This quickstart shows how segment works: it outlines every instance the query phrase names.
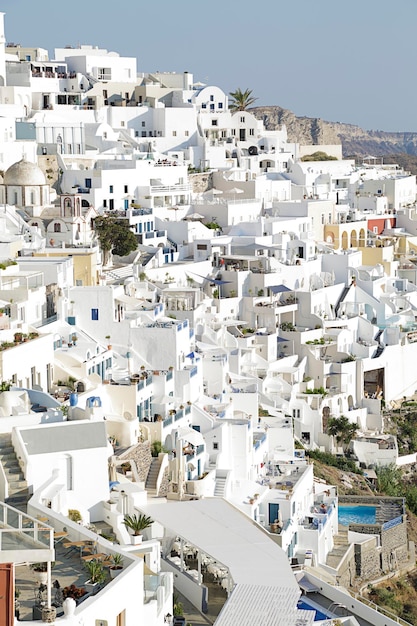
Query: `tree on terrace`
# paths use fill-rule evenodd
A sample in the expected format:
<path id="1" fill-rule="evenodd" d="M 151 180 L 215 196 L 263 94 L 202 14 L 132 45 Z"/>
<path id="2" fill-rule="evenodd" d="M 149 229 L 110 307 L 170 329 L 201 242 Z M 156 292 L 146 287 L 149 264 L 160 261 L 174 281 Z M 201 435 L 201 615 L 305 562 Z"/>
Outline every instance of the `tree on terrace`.
<path id="1" fill-rule="evenodd" d="M 328 435 L 335 437 L 337 442 L 346 445 L 348 445 L 355 436 L 358 430 L 358 426 L 350 421 L 347 417 L 342 415 L 338 418 L 331 418 L 328 420 L 327 431 Z"/>
<path id="2" fill-rule="evenodd" d="M 230 92 L 229 94 L 232 99 L 229 105 L 230 110 L 233 112 L 242 111 L 246 111 L 248 107 L 254 104 L 257 99 L 252 96 L 252 90 L 248 89 L 243 91 L 238 87 L 235 92 Z"/>
<path id="3" fill-rule="evenodd" d="M 97 234 L 103 255 L 103 265 L 107 264 L 110 258 L 110 253 L 120 256 L 125 256 L 137 249 L 137 240 L 134 234 L 129 227 L 128 221 L 124 219 L 105 216 L 100 216 L 94 219 L 94 228 Z"/>

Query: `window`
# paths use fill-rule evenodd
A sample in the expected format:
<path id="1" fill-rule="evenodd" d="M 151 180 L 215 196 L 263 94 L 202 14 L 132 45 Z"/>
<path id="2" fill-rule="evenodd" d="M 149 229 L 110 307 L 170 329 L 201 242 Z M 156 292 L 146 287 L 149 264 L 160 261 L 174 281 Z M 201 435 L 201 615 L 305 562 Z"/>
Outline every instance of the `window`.
<path id="1" fill-rule="evenodd" d="M 378 227 L 376 226 L 373 227 L 373 232 L 374 234 L 378 234 Z"/>
<path id="2" fill-rule="evenodd" d="M 103 139 L 107 139 L 107 132 L 103 132 Z"/>
<path id="3" fill-rule="evenodd" d="M 142 127 L 145 127 L 146 126 L 146 122 L 144 121 L 141 122 Z"/>
<path id="4" fill-rule="evenodd" d="M 111 68 L 98 68 L 98 79 L 101 80 L 111 80 Z"/>
<path id="5" fill-rule="evenodd" d="M 98 321 L 99 319 L 99 310 L 96 308 L 92 308 L 91 311 L 91 319 L 94 321 Z"/>
<path id="6" fill-rule="evenodd" d="M 207 244 L 197 244 L 197 250 L 205 250 L 206 252 L 207 248 Z"/>
<path id="7" fill-rule="evenodd" d="M 177 131 L 172 131 L 172 136 L 175 137 L 177 136 Z"/>
<path id="8" fill-rule="evenodd" d="M 323 213 L 321 216 L 321 224 L 324 224 L 325 222 L 325 217 Z"/>
<path id="9" fill-rule="evenodd" d="M 189 132 L 190 131 L 186 130 L 185 129 L 184 134 L 187 138 L 189 136 Z"/>
<path id="10" fill-rule="evenodd" d="M 210 110 L 213 111 L 215 110 L 215 105 L 214 104 L 210 104 Z"/>
<path id="11" fill-rule="evenodd" d="M 214 100 L 214 95 L 210 95 L 210 102 L 213 102 Z"/>
<path id="12" fill-rule="evenodd" d="M 135 137 L 139 137 L 139 131 L 136 130 L 135 133 Z"/>
<path id="13" fill-rule="evenodd" d="M 121 121 L 121 126 L 124 127 L 125 127 L 125 121 Z"/>
<path id="14" fill-rule="evenodd" d="M 109 208 L 110 210 L 114 210 L 114 199 L 110 199 L 109 202 Z"/>
<path id="15" fill-rule="evenodd" d="M 92 179 L 90 178 L 86 178 L 85 181 L 85 186 L 88 190 L 89 189 L 92 187 Z"/>
<path id="16" fill-rule="evenodd" d="M 231 134 L 232 136 L 236 136 L 236 129 L 231 129 Z"/>
<path id="17" fill-rule="evenodd" d="M 107 201 L 105 198 L 103 201 L 103 208 L 106 208 L 107 206 Z"/>
<path id="18" fill-rule="evenodd" d="M 141 137 L 146 137 L 147 136 L 146 133 L 146 129 L 145 131 L 142 131 L 141 135 L 143 136 Z"/>
<path id="19" fill-rule="evenodd" d="M 249 129 L 249 135 L 254 136 L 254 129 Z"/>
<path id="20" fill-rule="evenodd" d="M 218 450 L 219 448 L 218 442 L 213 442 L 213 450 Z"/>
<path id="21" fill-rule="evenodd" d="M 125 92 L 125 99 L 128 100 L 130 99 L 129 93 L 127 92 Z"/>
<path id="22" fill-rule="evenodd" d="M 223 108 L 223 103 L 221 102 L 218 103 L 218 108 L 221 109 Z"/>
<path id="23" fill-rule="evenodd" d="M 206 109 L 207 107 L 206 103 L 202 103 L 202 109 Z"/>
<path id="24" fill-rule="evenodd" d="M 128 185 L 124 185 L 124 193 L 128 193 Z"/>
<path id="25" fill-rule="evenodd" d="M 292 412 L 293 417 L 296 418 L 300 418 L 300 409 L 293 409 Z"/>
<path id="26" fill-rule="evenodd" d="M 113 185 L 110 185 L 109 188 L 109 193 L 113 193 L 114 189 Z"/>
<path id="27" fill-rule="evenodd" d="M 243 123 L 245 122 L 245 116 L 241 116 L 240 118 L 240 122 Z"/>
<path id="28" fill-rule="evenodd" d="M 288 163 L 287 162 L 283 162 L 282 164 L 283 168 L 287 168 L 288 167 Z"/>
<path id="29" fill-rule="evenodd" d="M 103 98 L 106 99 L 108 98 L 108 92 L 107 90 L 103 90 Z"/>
<path id="30" fill-rule="evenodd" d="M 218 121 L 217 119 L 213 119 L 212 122 L 212 126 L 218 126 Z"/>
<path id="31" fill-rule="evenodd" d="M 61 224 L 59 223 L 55 223 L 54 226 L 54 232 L 56 233 L 60 233 L 61 231 Z"/>

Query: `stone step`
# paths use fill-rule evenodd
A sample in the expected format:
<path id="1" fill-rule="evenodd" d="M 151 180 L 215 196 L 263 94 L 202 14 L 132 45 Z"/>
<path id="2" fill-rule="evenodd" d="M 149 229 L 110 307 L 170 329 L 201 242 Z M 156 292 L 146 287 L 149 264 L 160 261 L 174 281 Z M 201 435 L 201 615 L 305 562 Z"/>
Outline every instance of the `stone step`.
<path id="1" fill-rule="evenodd" d="M 13 447 L 14 446 L 7 446 L 0 448 L 0 458 L 1 458 L 12 455 L 13 456 L 15 456 L 15 451 Z"/>
<path id="2" fill-rule="evenodd" d="M 6 474 L 22 474 L 21 469 L 18 463 L 14 463 L 16 464 L 10 464 L 4 467 L 4 470 Z"/>

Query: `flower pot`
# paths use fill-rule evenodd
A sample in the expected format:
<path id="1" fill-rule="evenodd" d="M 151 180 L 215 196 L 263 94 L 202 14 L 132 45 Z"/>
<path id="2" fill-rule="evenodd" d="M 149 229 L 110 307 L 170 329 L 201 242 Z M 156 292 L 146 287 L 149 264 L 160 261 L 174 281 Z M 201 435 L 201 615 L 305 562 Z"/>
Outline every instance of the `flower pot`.
<path id="1" fill-rule="evenodd" d="M 131 535 L 131 541 L 132 545 L 137 545 L 141 544 L 143 540 L 143 537 L 140 533 L 140 535 Z"/>
<path id="2" fill-rule="evenodd" d="M 115 578 L 122 572 L 123 568 L 124 567 L 115 567 L 115 566 L 109 568 L 110 577 L 113 579 Z"/>
<path id="3" fill-rule="evenodd" d="M 34 571 L 34 576 L 35 578 L 39 583 L 40 584 L 46 585 L 47 583 L 48 577 L 48 573 L 47 572 L 39 571 Z"/>
<path id="4" fill-rule="evenodd" d="M 64 616 L 71 616 L 74 614 L 76 606 L 76 601 L 72 598 L 68 597 L 63 601 L 63 605 Z"/>
<path id="5" fill-rule="evenodd" d="M 42 608 L 42 622 L 47 623 L 54 623 L 56 620 L 56 608 L 54 607 L 46 607 Z"/>
<path id="6" fill-rule="evenodd" d="M 93 595 L 95 595 L 99 589 L 100 588 L 100 584 L 96 582 L 91 582 L 91 580 L 87 580 L 84 585 L 85 589 L 90 593 Z"/>

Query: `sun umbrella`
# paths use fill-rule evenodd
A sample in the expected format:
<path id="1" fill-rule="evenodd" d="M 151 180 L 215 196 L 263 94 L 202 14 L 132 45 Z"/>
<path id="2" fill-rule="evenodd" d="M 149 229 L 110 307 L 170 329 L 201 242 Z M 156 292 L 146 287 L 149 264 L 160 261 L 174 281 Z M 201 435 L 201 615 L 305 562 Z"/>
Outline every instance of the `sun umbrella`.
<path id="1" fill-rule="evenodd" d="M 236 199 L 236 194 L 240 194 L 245 192 L 241 189 L 236 187 L 232 187 L 234 188 L 228 190 L 229 193 L 233 193 L 234 198 L 234 202 Z"/>
<path id="2" fill-rule="evenodd" d="M 204 439 L 201 433 L 194 429 L 189 427 L 182 427 L 177 430 L 178 437 L 187 441 L 191 444 L 195 446 L 204 445 Z"/>

